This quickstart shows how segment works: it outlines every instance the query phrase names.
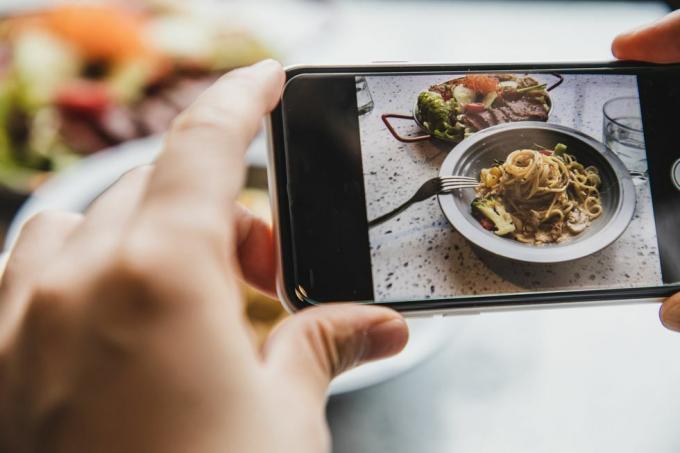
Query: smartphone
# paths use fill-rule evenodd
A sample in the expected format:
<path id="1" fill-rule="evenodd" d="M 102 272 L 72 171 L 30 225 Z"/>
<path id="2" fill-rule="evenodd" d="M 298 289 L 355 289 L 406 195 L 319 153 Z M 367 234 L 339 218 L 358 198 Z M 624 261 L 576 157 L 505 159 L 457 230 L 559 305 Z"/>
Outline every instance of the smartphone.
<path id="1" fill-rule="evenodd" d="M 680 103 L 680 65 L 652 65 L 622 62 L 574 64 L 421 65 L 401 63 L 360 66 L 298 66 L 289 68 L 281 101 L 268 120 L 270 172 L 269 177 L 279 261 L 279 295 L 291 311 L 319 304 L 349 302 L 384 305 L 411 315 L 475 313 L 483 311 L 660 300 L 680 290 L 680 145 L 677 122 Z"/>

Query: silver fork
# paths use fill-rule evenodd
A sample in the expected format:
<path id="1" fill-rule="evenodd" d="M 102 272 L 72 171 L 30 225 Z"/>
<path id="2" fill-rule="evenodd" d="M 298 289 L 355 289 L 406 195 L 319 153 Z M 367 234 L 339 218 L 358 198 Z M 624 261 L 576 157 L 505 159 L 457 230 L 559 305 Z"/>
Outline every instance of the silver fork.
<path id="1" fill-rule="evenodd" d="M 416 192 L 411 198 L 393 210 L 372 220 L 368 224 L 369 228 L 380 224 L 388 220 L 402 212 L 414 203 L 425 200 L 435 195 L 447 193 L 455 190 L 467 188 L 473 188 L 479 186 L 479 181 L 475 178 L 463 176 L 446 176 L 444 177 L 435 177 L 425 182 Z"/>

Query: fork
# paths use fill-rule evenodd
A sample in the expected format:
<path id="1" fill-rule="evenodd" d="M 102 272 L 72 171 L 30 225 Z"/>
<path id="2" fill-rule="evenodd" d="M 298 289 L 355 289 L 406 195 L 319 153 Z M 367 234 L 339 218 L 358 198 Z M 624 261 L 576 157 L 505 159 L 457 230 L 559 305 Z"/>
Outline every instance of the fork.
<path id="1" fill-rule="evenodd" d="M 477 187 L 480 184 L 476 178 L 463 176 L 446 176 L 444 177 L 436 177 L 429 180 L 424 183 L 411 198 L 393 210 L 372 220 L 368 224 L 369 228 L 380 224 L 390 219 L 403 211 L 413 204 L 427 199 L 435 195 L 444 194 L 460 189 Z"/>

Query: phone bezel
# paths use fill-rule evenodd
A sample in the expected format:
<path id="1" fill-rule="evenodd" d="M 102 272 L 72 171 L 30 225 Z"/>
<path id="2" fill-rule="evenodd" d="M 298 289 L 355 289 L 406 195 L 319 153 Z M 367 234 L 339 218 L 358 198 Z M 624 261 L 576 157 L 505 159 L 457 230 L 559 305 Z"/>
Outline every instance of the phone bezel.
<path id="1" fill-rule="evenodd" d="M 368 303 L 392 308 L 410 316 L 423 316 L 479 313 L 489 311 L 604 305 L 625 303 L 656 302 L 680 290 L 680 284 L 648 287 L 570 291 L 529 292 L 495 295 L 486 295 L 429 300 L 394 302 L 356 301 L 333 301 L 338 303 L 349 302 Z M 287 309 L 292 313 L 318 304 L 299 295 L 293 278 L 292 245 L 286 188 L 286 162 L 282 107 L 280 102 L 266 120 L 269 167 L 268 177 L 278 266 L 277 275 L 277 292 Z M 294 65 L 286 68 L 286 84 L 301 74 L 331 74 L 346 75 L 357 74 L 398 73 L 402 74 L 492 71 L 544 71 L 557 70 L 611 72 L 620 73 L 624 71 L 636 74 L 642 71 L 680 70 L 679 64 L 661 65 L 637 62 L 611 61 L 612 62 L 492 64 L 407 63 L 403 62 L 360 65 Z"/>

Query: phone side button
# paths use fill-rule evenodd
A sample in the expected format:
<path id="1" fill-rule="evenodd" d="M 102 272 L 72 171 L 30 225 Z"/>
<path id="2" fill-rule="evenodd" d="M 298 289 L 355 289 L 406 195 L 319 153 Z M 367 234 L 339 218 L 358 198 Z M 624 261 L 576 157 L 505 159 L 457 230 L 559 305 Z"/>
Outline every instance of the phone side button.
<path id="1" fill-rule="evenodd" d="M 674 185 L 676 189 L 680 190 L 680 159 L 679 159 L 677 160 L 676 160 L 672 167 L 671 172 L 671 178 Z"/>

